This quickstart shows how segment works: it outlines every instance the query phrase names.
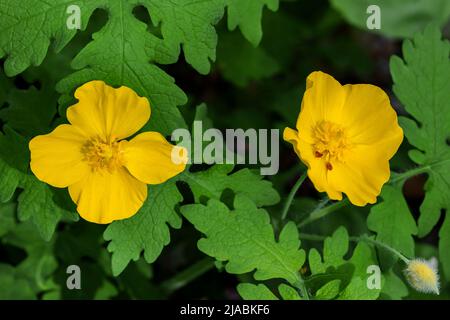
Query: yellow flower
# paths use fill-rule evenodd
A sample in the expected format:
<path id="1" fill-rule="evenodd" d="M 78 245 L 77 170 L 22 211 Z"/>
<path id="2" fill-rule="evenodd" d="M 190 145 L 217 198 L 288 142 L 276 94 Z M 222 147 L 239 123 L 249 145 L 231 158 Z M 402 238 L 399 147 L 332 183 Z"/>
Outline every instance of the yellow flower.
<path id="1" fill-rule="evenodd" d="M 78 88 L 74 94 L 79 102 L 67 109 L 67 118 L 70 124 L 61 124 L 51 133 L 33 138 L 29 145 L 31 153 L 31 169 L 38 179 L 58 188 L 68 187 L 71 198 L 77 205 L 77 210 L 84 219 L 97 223 L 108 223 L 133 216 L 140 208 L 147 197 L 147 184 L 161 184 L 184 170 L 186 161 L 186 150 L 172 145 L 158 132 L 146 132 L 139 134 L 129 141 L 123 140 L 139 131 L 149 120 L 151 111 L 148 99 L 139 96 L 131 89 L 123 86 L 117 89 L 111 87 L 100 81 L 91 81 Z"/>
<path id="2" fill-rule="evenodd" d="M 375 203 L 384 183 L 388 181 L 390 176 L 389 160 L 395 154 L 403 139 L 403 130 L 398 126 L 397 116 L 389 101 L 388 96 L 378 87 L 366 84 L 348 85 L 343 86 L 331 76 L 321 72 L 313 72 L 308 76 L 300 113 L 296 125 L 298 131 L 288 128 L 284 130 L 283 138 L 292 144 L 296 153 L 308 168 L 308 175 L 318 192 L 327 192 L 330 199 L 341 200 L 343 191 L 352 203 L 362 207 L 368 203 Z"/>
<path id="3" fill-rule="evenodd" d="M 420 292 L 429 293 L 434 293 L 439 295 L 439 276 L 437 270 L 437 260 L 434 258 L 428 261 L 421 259 L 416 259 L 410 260 L 405 271 L 406 277 L 411 286 Z"/>

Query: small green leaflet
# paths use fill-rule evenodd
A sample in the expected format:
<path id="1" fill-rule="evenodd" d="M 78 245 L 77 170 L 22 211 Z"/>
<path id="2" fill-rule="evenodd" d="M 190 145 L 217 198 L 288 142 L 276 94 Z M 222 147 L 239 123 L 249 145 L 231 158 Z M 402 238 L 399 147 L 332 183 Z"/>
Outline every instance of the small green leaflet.
<path id="1" fill-rule="evenodd" d="M 12 266 L 6 264 L 0 263 L 0 288 L 3 288 L 0 291 L 0 300 L 32 300 L 37 299 L 30 284 L 26 278 Z"/>
<path id="2" fill-rule="evenodd" d="M 254 47 L 249 43 L 237 32 L 223 34 L 218 46 L 218 65 L 224 78 L 238 86 L 245 87 L 249 82 L 271 77 L 279 71 L 280 67 L 277 61 L 271 56 L 261 47 Z"/>
<path id="3" fill-rule="evenodd" d="M 247 283 L 242 283 L 238 285 L 237 290 L 241 297 L 245 300 L 279 300 L 277 296 L 276 296 L 263 284 L 258 284 L 258 285 Z"/>
<path id="4" fill-rule="evenodd" d="M 385 185 L 382 190 L 381 197 L 383 201 L 378 203 L 372 207 L 367 220 L 367 224 L 369 229 L 377 233 L 376 239 L 385 244 L 390 246 L 410 258 L 414 258 L 414 242 L 413 235 L 417 235 L 417 228 L 416 223 L 410 212 L 407 204 L 400 188 L 388 185 Z"/>
<path id="5" fill-rule="evenodd" d="M 440 232 L 439 252 L 445 275 L 450 278 L 450 218 L 448 214 L 450 207 L 450 194 L 444 191 L 450 187 L 450 148 L 449 144 L 450 130 L 450 43 L 446 40 L 441 40 L 441 34 L 435 26 L 429 26 L 423 33 L 417 34 L 413 41 L 407 40 L 403 43 L 403 51 L 404 61 L 396 56 L 392 57 L 390 65 L 392 75 L 394 82 L 394 92 L 404 106 L 406 110 L 414 119 L 403 117 L 400 120 L 408 141 L 418 149 L 410 151 L 409 155 L 413 161 L 427 169 L 428 179 L 425 186 L 425 198 L 420 208 L 421 213 L 418 223 L 418 236 L 426 236 L 438 222 L 442 208 L 448 211 Z"/>
<path id="6" fill-rule="evenodd" d="M 315 249 L 311 249 L 309 253 L 309 264 L 312 275 L 327 274 L 335 274 L 337 278 L 342 277 L 341 288 L 337 299 L 350 300 L 358 300 L 362 299 L 367 300 L 377 299 L 380 293 L 379 289 L 369 289 L 366 282 L 368 276 L 367 267 L 371 265 L 378 265 L 374 252 L 366 243 L 362 242 L 358 243 L 350 259 L 345 261 L 344 257 L 349 249 L 349 237 L 347 231 L 344 227 L 340 227 L 335 231 L 331 237 L 326 238 L 323 249 L 323 261 L 319 252 Z"/>
<path id="7" fill-rule="evenodd" d="M 234 30 L 238 25 L 245 38 L 248 40 L 256 47 L 262 39 L 262 29 L 261 24 L 263 9 L 266 5 L 271 11 L 278 11 L 279 0 L 253 0 L 249 1 L 237 0 L 225 0 L 228 7 L 228 26 L 229 30 Z"/>
<path id="8" fill-rule="evenodd" d="M 175 210 L 175 206 L 183 199 L 177 188 L 174 179 L 164 183 L 164 184 L 149 186 L 147 199 L 138 213 L 131 218 L 114 222 L 107 227 L 104 234 L 104 239 L 110 242 L 108 246 L 108 251 L 112 252 L 112 271 L 115 276 L 119 275 L 125 268 L 131 260 L 137 261 L 144 250 L 144 258 L 149 263 L 154 262 L 158 257 L 163 249 L 170 241 L 170 234 L 168 224 L 174 228 L 181 228 L 181 219 Z"/>
<path id="9" fill-rule="evenodd" d="M 400 300 L 409 295 L 408 288 L 395 272 L 391 269 L 386 273 L 384 274 L 385 282 L 381 292 L 380 297 L 385 299 Z"/>
<path id="10" fill-rule="evenodd" d="M 241 297 L 245 300 L 280 300 L 267 286 L 263 284 L 258 284 L 242 283 L 237 286 L 237 290 Z M 283 283 L 284 284 L 280 284 L 278 288 L 279 294 L 283 300 L 301 300 L 301 298 L 297 291 L 292 287 Z"/>
<path id="11" fill-rule="evenodd" d="M 201 251 L 215 258 L 219 261 L 227 261 L 225 268 L 228 273 L 240 274 L 255 271 L 254 276 L 256 280 L 263 280 L 275 278 L 282 278 L 293 284 L 297 283 L 300 277 L 298 272 L 305 260 L 305 252 L 299 248 L 300 242 L 297 229 L 294 223 L 288 223 L 281 232 L 277 242 L 268 213 L 263 209 L 258 209 L 254 202 L 242 194 L 237 194 L 234 200 L 234 209 L 230 210 L 224 203 L 211 198 L 206 205 L 199 204 L 187 205 L 180 208 L 182 213 L 196 228 L 207 236 L 198 241 L 198 246 Z"/>
<path id="12" fill-rule="evenodd" d="M 200 202 L 200 198 L 204 196 L 208 198 L 219 199 L 225 189 L 230 189 L 237 194 L 243 194 L 252 200 L 258 207 L 274 205 L 280 201 L 280 197 L 276 190 L 272 188 L 272 182 L 263 179 L 263 177 L 247 168 L 231 173 L 233 169 L 233 165 L 215 165 L 207 170 L 194 173 L 188 172 L 183 173 L 180 179 L 188 183 L 194 196 L 196 202 Z"/>
<path id="13" fill-rule="evenodd" d="M 315 299 L 320 300 L 329 300 L 333 299 L 339 294 L 340 290 L 340 288 L 341 280 L 338 279 L 330 281 L 317 290 L 316 294 L 315 295 Z"/>
<path id="14" fill-rule="evenodd" d="M 42 292 L 54 289 L 56 286 L 52 278 L 53 273 L 57 270 L 58 264 L 56 257 L 54 255 L 54 239 L 48 242 L 43 240 L 42 237 L 33 225 L 29 222 L 16 223 L 15 226 L 6 236 L 2 238 L 2 242 L 25 250 L 28 256 L 15 267 L 15 273 L 27 280 L 35 295 L 37 295 Z"/>
<path id="15" fill-rule="evenodd" d="M 373 29 L 371 31 L 383 34 L 390 37 L 411 38 L 418 32 L 422 31 L 429 23 L 434 22 L 442 25 L 446 23 L 450 15 L 450 3 L 446 0 L 404 0 L 400 1 L 384 0 L 331 0 L 331 4 L 352 24 L 366 31 L 368 30 L 367 21 L 375 12 L 367 9 L 372 5 L 376 5 L 379 7 L 380 19 L 380 29 Z"/>

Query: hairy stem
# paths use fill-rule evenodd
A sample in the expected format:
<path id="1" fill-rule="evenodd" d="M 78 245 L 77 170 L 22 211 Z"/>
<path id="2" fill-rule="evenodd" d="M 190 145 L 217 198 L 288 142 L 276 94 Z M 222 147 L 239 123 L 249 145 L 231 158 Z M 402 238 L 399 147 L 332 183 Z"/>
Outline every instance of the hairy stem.
<path id="1" fill-rule="evenodd" d="M 367 235 L 363 235 L 359 237 L 350 237 L 351 242 L 352 241 L 357 241 L 355 242 L 363 241 L 365 242 L 379 247 L 385 249 L 394 255 L 395 255 L 405 262 L 407 264 L 409 263 L 409 259 L 406 257 L 401 253 L 395 249 L 391 247 L 386 244 L 379 241 L 371 238 Z"/>
<path id="2" fill-rule="evenodd" d="M 348 198 L 345 198 L 344 200 L 336 202 L 328 206 L 323 207 L 319 209 L 312 211 L 306 219 L 297 225 L 300 229 L 301 228 L 310 223 L 316 220 L 320 219 L 329 214 L 349 204 L 349 202 Z"/>
<path id="3" fill-rule="evenodd" d="M 307 171 L 305 171 L 300 177 L 295 184 L 291 190 L 285 203 L 283 209 L 281 216 L 281 219 L 284 220 L 287 216 L 289 210 L 295 195 L 300 187 L 303 183 L 306 178 L 307 174 Z"/>

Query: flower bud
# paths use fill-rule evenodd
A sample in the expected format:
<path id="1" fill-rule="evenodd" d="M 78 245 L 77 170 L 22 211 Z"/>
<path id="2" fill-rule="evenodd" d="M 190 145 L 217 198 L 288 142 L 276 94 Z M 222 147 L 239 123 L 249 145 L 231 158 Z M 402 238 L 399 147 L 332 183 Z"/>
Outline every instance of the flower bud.
<path id="1" fill-rule="evenodd" d="M 420 292 L 428 293 L 432 293 L 439 294 L 439 278 L 437 264 L 437 259 L 433 258 L 428 261 L 423 259 L 418 258 L 409 261 L 405 270 L 405 274 L 408 281 L 413 288 Z"/>

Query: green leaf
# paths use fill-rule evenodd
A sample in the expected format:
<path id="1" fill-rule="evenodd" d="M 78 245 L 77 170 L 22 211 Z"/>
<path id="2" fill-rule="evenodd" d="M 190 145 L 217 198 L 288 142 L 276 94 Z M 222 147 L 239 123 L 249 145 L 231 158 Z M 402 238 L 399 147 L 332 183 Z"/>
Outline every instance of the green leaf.
<path id="1" fill-rule="evenodd" d="M 297 290 L 292 287 L 288 285 L 283 283 L 284 284 L 280 284 L 278 288 L 280 294 L 284 301 L 285 300 L 301 300 L 301 298 Z"/>
<path id="2" fill-rule="evenodd" d="M 330 281 L 316 291 L 315 298 L 319 300 L 329 300 L 333 299 L 339 294 L 340 290 L 339 291 L 340 288 L 341 280 L 338 279 Z"/>
<path id="3" fill-rule="evenodd" d="M 150 13 L 154 26 L 161 24 L 161 30 L 164 40 L 174 44 L 178 47 L 182 45 L 187 62 L 202 74 L 207 74 L 210 70 L 210 60 L 215 61 L 215 51 L 217 43 L 217 35 L 213 26 L 222 18 L 224 10 L 224 5 L 223 0 L 211 0 L 207 1 L 187 0 L 163 1 L 165 0 L 145 0 L 140 2 L 147 7 Z"/>
<path id="4" fill-rule="evenodd" d="M 13 229 L 14 229 L 16 223 L 15 218 L 15 212 L 16 214 L 17 207 L 16 203 L 10 202 L 8 203 L 0 203 L 0 237 L 2 237 Z"/>
<path id="5" fill-rule="evenodd" d="M 207 205 L 198 204 L 188 205 L 181 207 L 182 213 L 196 228 L 207 236 L 198 241 L 198 249 L 220 261 L 229 261 L 225 266 L 225 270 L 230 273 L 240 274 L 255 271 L 254 276 L 256 280 L 263 280 L 275 278 L 282 278 L 293 284 L 299 280 L 298 271 L 305 261 L 305 252 L 299 249 L 300 243 L 297 229 L 294 223 L 288 223 L 281 232 L 277 242 L 270 222 L 270 218 L 266 211 L 258 208 L 252 200 L 242 195 L 236 195 L 234 202 L 234 209 L 230 210 L 226 205 L 219 201 L 214 199 L 209 200 Z"/>
<path id="6" fill-rule="evenodd" d="M 27 300 L 36 299 L 36 296 L 33 291 L 27 279 L 17 272 L 13 267 L 6 264 L 0 263 L 0 287 L 3 290 L 0 290 L 0 300 Z"/>
<path id="7" fill-rule="evenodd" d="M 57 111 L 56 101 L 57 101 L 53 88 L 45 87 L 41 90 L 38 90 L 33 86 L 26 90 L 20 90 L 15 88 L 10 91 L 7 101 L 11 107 L 0 110 L 0 118 L 11 127 L 29 137 L 40 134 L 46 133 L 50 130 L 50 125 Z"/>
<path id="8" fill-rule="evenodd" d="M 215 199 L 220 199 L 222 192 L 226 189 L 230 189 L 236 194 L 241 194 L 251 199 L 258 207 L 274 205 L 281 200 L 277 192 L 272 186 L 272 182 L 263 179 L 263 177 L 249 169 L 242 169 L 234 173 L 230 174 L 233 169 L 233 165 L 215 165 L 207 170 L 194 173 L 186 172 L 179 178 L 188 183 L 194 195 L 195 201 L 198 203 L 201 197 L 205 197 Z"/>
<path id="9" fill-rule="evenodd" d="M 349 260 L 345 260 L 344 257 L 347 253 L 349 248 L 349 237 L 347 231 L 344 227 L 340 227 L 335 231 L 331 237 L 326 238 L 323 249 L 323 261 L 319 252 L 314 248 L 309 251 L 309 263 L 312 275 L 327 274 L 334 274 L 338 277 L 342 277 L 346 282 L 343 289 L 336 298 L 344 300 L 352 300 L 359 299 L 370 300 L 378 298 L 380 290 L 376 289 L 369 289 L 367 286 L 367 267 L 371 265 L 377 265 L 374 251 L 364 242 L 359 242 Z M 344 273 L 343 277 L 339 273 Z"/>
<path id="10" fill-rule="evenodd" d="M 178 0 L 110 1 L 104 0 L 98 1 L 78 0 L 74 1 L 60 0 L 49 2 L 37 0 L 18 1 L 8 1 L 0 6 L 0 58 L 6 57 L 4 66 L 6 74 L 10 76 L 17 75 L 31 65 L 38 65 L 42 63 L 52 39 L 55 51 L 62 50 L 77 32 L 67 27 L 67 22 L 71 15 L 65 12 L 71 4 L 79 6 L 81 14 L 81 29 L 85 29 L 94 10 L 100 8 L 107 11 L 109 19 L 105 26 L 92 36 L 93 40 L 86 45 L 73 60 L 72 67 L 78 71 L 60 81 L 56 89 L 65 95 L 59 100 L 65 107 L 73 101 L 72 94 L 75 88 L 91 80 L 103 80 L 113 86 L 125 85 L 132 88 L 140 95 L 148 97 L 152 106 L 152 120 L 147 128 L 169 134 L 173 129 L 186 126 L 177 106 L 185 104 L 188 97 L 175 85 L 174 80 L 155 64 L 176 63 L 182 46 L 187 62 L 203 74 L 209 73 L 210 60 L 214 60 L 217 36 L 213 26 L 223 16 L 225 2 L 222 0 L 199 1 L 195 0 Z M 133 9 L 140 5 L 149 11 L 151 20 L 155 27 L 160 26 L 162 38 L 148 30 L 148 26 L 133 15 Z"/>
<path id="11" fill-rule="evenodd" d="M 417 34 L 413 41 L 407 40 L 403 43 L 403 49 L 404 61 L 396 56 L 392 57 L 390 65 L 394 84 L 394 92 L 404 106 L 406 110 L 414 119 L 402 118 L 401 123 L 408 141 L 418 149 L 410 151 L 410 156 L 413 161 L 427 169 L 428 179 L 425 185 L 425 197 L 420 209 L 421 214 L 418 223 L 418 234 L 422 237 L 429 233 L 438 222 L 442 208 L 448 211 L 450 205 L 450 155 L 449 137 L 450 133 L 450 62 L 449 58 L 450 46 L 448 40 L 441 40 L 441 34 L 436 27 L 430 26 L 423 33 Z M 447 215 L 446 221 L 441 229 L 439 246 L 440 250 L 440 258 L 443 264 L 445 276 L 450 277 L 450 237 L 448 237 L 449 224 Z"/>
<path id="12" fill-rule="evenodd" d="M 402 280 L 397 276 L 393 270 L 391 270 L 384 274 L 385 279 L 385 283 L 382 289 L 381 293 L 381 297 L 383 297 L 394 300 L 400 300 L 405 297 L 408 296 L 409 292 L 408 288 Z"/>
<path id="13" fill-rule="evenodd" d="M 258 285 L 247 283 L 242 283 L 237 286 L 237 288 L 238 292 L 243 299 L 246 300 L 280 300 L 263 284 L 258 284 Z"/>
<path id="14" fill-rule="evenodd" d="M 261 24 L 263 9 L 265 6 L 272 11 L 277 11 L 279 6 L 279 0 L 253 0 L 249 1 L 235 0 L 225 0 L 228 7 L 228 30 L 234 30 L 238 25 L 245 38 L 248 40 L 256 47 L 262 39 L 262 31 Z"/>
<path id="15" fill-rule="evenodd" d="M 369 229 L 377 233 L 377 240 L 399 251 L 408 257 L 414 257 L 414 242 L 413 235 L 417 235 L 417 227 L 414 219 L 402 194 L 402 190 L 396 187 L 384 185 L 381 195 L 383 202 L 379 203 L 372 207 L 367 220 L 367 224 Z"/>
<path id="16" fill-rule="evenodd" d="M 343 15 L 345 19 L 362 30 L 380 33 L 388 36 L 406 38 L 413 37 L 416 33 L 422 31 L 430 22 L 435 22 L 441 25 L 447 22 L 450 14 L 450 3 L 445 0 L 404 0 L 400 1 L 384 0 L 331 0 L 331 4 Z M 373 14 L 366 11 L 370 5 L 377 5 L 380 9 L 380 29 L 369 30 L 367 26 L 367 19 Z"/>
<path id="17" fill-rule="evenodd" d="M 36 294 L 56 288 L 52 276 L 58 267 L 58 263 L 53 251 L 54 245 L 54 241 L 46 242 L 41 236 L 34 226 L 29 222 L 17 223 L 3 238 L 2 242 L 16 247 L 24 249 L 27 255 L 15 268 L 16 274 L 28 280 L 29 285 Z"/>
<path id="18" fill-rule="evenodd" d="M 279 71 L 280 67 L 277 61 L 273 58 L 261 47 L 256 48 L 243 39 L 240 34 L 235 32 L 222 35 L 218 47 L 218 65 L 224 78 L 229 81 L 238 86 L 243 87 L 253 80 L 259 80 L 270 77 Z"/>
<path id="19" fill-rule="evenodd" d="M 54 232 L 59 221 L 63 220 L 74 221 L 78 221 L 79 217 L 75 211 L 70 199 L 65 191 L 58 192 L 46 184 L 38 180 L 33 176 L 27 175 L 23 181 L 22 186 L 25 190 L 19 195 L 18 216 L 21 221 L 25 221 L 29 220 L 35 225 L 44 240 L 50 240 Z M 70 204 L 71 208 L 67 205 Z"/>
<path id="20" fill-rule="evenodd" d="M 159 185 L 150 185 L 148 188 L 148 197 L 143 206 L 137 214 L 128 219 L 114 222 L 107 227 L 104 234 L 104 240 L 111 241 L 108 245 L 108 251 L 112 252 L 112 269 L 115 276 L 119 275 L 125 268 L 131 260 L 137 261 L 143 250 L 145 260 L 149 263 L 154 262 L 160 254 L 162 250 L 170 241 L 170 236 L 168 224 L 174 228 L 181 228 L 181 219 L 175 211 L 175 206 L 183 199 L 177 188 L 174 179 Z"/>

